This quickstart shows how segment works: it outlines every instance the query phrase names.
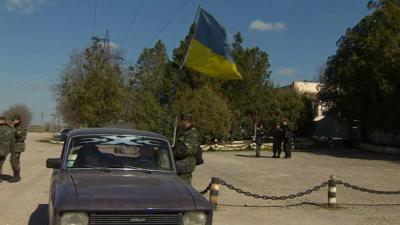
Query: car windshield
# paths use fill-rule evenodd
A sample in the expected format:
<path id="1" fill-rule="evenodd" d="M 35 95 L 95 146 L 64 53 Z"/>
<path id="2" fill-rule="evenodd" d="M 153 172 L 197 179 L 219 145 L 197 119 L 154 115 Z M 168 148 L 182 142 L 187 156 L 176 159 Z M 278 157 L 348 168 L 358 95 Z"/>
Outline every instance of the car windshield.
<path id="1" fill-rule="evenodd" d="M 168 142 L 160 139 L 133 135 L 90 135 L 84 136 L 73 137 L 70 141 L 66 163 L 66 168 L 111 168 L 142 169 L 150 170 L 173 171 L 172 166 Z"/>

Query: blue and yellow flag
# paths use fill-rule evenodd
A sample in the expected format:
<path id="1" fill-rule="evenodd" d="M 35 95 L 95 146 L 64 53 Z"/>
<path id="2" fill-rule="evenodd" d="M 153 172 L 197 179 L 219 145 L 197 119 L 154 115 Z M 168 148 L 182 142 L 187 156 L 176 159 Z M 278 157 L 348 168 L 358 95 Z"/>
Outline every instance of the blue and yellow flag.
<path id="1" fill-rule="evenodd" d="M 206 75 L 216 78 L 233 80 L 238 79 L 242 79 L 242 75 L 238 71 L 232 56 L 232 44 L 229 43 L 227 34 L 224 28 L 208 13 L 204 10 L 200 8 L 194 34 L 192 39 L 183 65 Z"/>

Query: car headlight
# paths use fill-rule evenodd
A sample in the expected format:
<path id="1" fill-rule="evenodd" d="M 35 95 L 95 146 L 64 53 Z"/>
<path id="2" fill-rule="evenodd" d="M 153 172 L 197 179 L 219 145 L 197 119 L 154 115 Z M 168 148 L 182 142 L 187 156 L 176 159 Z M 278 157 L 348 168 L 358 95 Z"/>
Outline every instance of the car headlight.
<path id="1" fill-rule="evenodd" d="M 85 213 L 81 213 L 73 212 L 75 213 L 69 212 L 65 213 L 63 213 L 61 217 L 61 225 L 88 225 L 89 221 L 88 215 Z"/>
<path id="2" fill-rule="evenodd" d="M 205 225 L 207 217 L 205 213 L 203 212 L 186 212 L 183 217 L 183 225 Z"/>

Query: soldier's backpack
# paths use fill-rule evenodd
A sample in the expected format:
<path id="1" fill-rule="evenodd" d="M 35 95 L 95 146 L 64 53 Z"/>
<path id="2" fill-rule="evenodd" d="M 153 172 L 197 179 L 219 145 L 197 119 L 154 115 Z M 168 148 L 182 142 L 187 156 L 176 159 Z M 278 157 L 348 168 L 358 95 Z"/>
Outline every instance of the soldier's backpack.
<path id="1" fill-rule="evenodd" d="M 202 150 L 200 146 L 199 145 L 196 153 L 196 166 L 203 164 L 204 162 L 202 155 Z"/>

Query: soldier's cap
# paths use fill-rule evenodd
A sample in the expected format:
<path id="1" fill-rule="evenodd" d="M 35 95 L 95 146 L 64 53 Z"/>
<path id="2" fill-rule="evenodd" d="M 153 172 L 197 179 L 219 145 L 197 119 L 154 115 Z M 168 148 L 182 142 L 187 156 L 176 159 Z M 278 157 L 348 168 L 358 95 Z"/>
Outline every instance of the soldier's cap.
<path id="1" fill-rule="evenodd" d="M 186 121 L 192 121 L 192 115 L 190 114 L 181 114 L 180 117 L 181 120 Z"/>

